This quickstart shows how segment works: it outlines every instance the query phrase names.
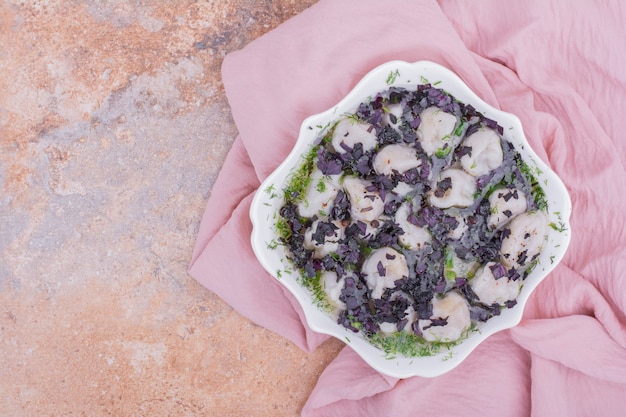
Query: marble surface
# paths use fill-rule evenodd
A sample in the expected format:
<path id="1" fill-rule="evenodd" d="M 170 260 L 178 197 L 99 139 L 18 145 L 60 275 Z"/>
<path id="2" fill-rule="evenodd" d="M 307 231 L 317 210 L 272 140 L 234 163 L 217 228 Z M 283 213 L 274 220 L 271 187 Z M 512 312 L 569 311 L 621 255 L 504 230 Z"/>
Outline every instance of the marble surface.
<path id="1" fill-rule="evenodd" d="M 343 346 L 334 339 L 307 355 L 287 340 L 248 321 L 190 277 L 187 268 L 200 220 L 212 186 L 236 133 L 219 75 L 223 57 L 313 4 L 315 0 L 223 0 L 170 2 L 109 0 L 82 2 L 0 1 L 0 416 L 297 416 L 321 372 Z"/>

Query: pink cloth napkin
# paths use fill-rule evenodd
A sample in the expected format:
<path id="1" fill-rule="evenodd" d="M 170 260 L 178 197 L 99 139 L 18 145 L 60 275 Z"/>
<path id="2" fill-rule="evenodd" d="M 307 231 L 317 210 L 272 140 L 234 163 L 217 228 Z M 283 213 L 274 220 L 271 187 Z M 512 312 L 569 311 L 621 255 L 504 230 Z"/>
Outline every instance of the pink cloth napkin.
<path id="1" fill-rule="evenodd" d="M 564 180 L 573 201 L 571 246 L 564 260 L 532 295 L 519 327 L 493 335 L 454 370 L 437 378 L 394 379 L 375 372 L 347 346 L 322 374 L 301 414 L 306 416 L 625 416 L 626 408 L 626 139 L 626 8 L 620 0 L 601 2 L 486 0 L 480 2 L 419 0 L 323 0 L 225 59 L 223 67 L 224 84 L 239 134 L 212 190 L 191 261 L 190 274 L 248 318 L 285 337 L 308 352 L 328 338 L 310 330 L 296 301 L 257 262 L 250 246 L 251 226 L 248 213 L 252 196 L 263 179 L 272 172 L 292 148 L 304 118 L 333 106 L 371 69 L 389 60 L 431 60 L 454 70 L 484 101 L 520 117 L 533 150 Z"/>

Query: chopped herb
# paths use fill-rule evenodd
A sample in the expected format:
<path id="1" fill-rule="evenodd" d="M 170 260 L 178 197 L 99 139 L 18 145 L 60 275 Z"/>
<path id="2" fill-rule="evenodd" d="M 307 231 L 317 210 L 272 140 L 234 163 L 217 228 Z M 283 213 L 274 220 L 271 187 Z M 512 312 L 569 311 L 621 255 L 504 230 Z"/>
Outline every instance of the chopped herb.
<path id="1" fill-rule="evenodd" d="M 567 230 L 568 230 L 564 222 L 560 221 L 558 222 L 559 224 L 557 225 L 556 223 L 552 222 L 549 223 L 549 226 L 553 229 L 558 232 L 563 232 Z"/>
<path id="2" fill-rule="evenodd" d="M 317 184 L 316 189 L 317 191 L 321 193 L 325 191 L 326 189 L 326 182 L 322 179 L 320 179 Z"/>
<path id="3" fill-rule="evenodd" d="M 462 119 L 461 121 L 455 130 L 454 133 L 455 136 L 461 136 L 461 135 L 463 131 L 464 123 Z M 469 147 L 470 149 L 472 148 L 470 147 Z"/>
<path id="4" fill-rule="evenodd" d="M 546 210 L 548 206 L 546 199 L 545 192 L 536 179 L 527 163 L 523 161 L 520 157 L 516 158 L 517 165 L 521 173 L 527 177 L 530 183 L 532 196 L 538 210 Z M 541 173 L 541 172 L 537 167 L 536 172 Z"/>
<path id="5" fill-rule="evenodd" d="M 386 80 L 386 84 L 388 85 L 392 85 L 396 80 L 396 78 L 400 76 L 399 70 L 397 68 L 395 71 L 391 71 Z"/>
<path id="6" fill-rule="evenodd" d="M 448 156 L 452 150 L 452 147 L 447 144 L 445 144 L 444 147 L 437 149 L 436 153 L 435 151 L 435 156 L 438 158 L 442 159 Z"/>

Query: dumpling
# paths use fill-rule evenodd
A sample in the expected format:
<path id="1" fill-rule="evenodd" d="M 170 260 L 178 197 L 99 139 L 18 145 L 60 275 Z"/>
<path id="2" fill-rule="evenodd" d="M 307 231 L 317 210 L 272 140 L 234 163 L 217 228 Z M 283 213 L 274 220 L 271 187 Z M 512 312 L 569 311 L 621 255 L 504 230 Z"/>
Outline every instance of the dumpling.
<path id="1" fill-rule="evenodd" d="M 397 185 L 393 188 L 392 192 L 399 197 L 403 197 L 415 190 L 414 186 L 402 181 L 399 181 Z"/>
<path id="2" fill-rule="evenodd" d="M 462 238 L 465 232 L 469 229 L 469 225 L 468 225 L 464 216 L 459 213 L 457 209 L 452 208 L 446 213 L 450 216 L 455 218 L 457 222 L 457 226 L 453 229 L 448 232 L 448 237 L 453 240 L 458 240 Z"/>
<path id="3" fill-rule="evenodd" d="M 385 146 L 379 150 L 374 159 L 373 164 L 373 168 L 378 174 L 391 175 L 395 171 L 401 174 L 409 170 L 409 169 L 418 168 L 422 165 L 422 161 L 417 156 L 417 151 L 414 147 L 404 144 L 391 144 Z"/>
<path id="4" fill-rule="evenodd" d="M 488 222 L 490 229 L 499 229 L 511 220 L 516 216 L 523 213 L 527 210 L 527 205 L 526 194 L 515 188 L 505 188 L 494 190 L 489 197 L 490 211 Z"/>
<path id="5" fill-rule="evenodd" d="M 339 246 L 339 242 L 343 235 L 345 228 L 341 222 L 337 220 L 327 221 L 329 220 L 316 219 L 306 231 L 304 235 L 304 241 L 303 246 L 307 249 L 314 251 L 314 257 L 321 258 L 337 250 Z"/>
<path id="6" fill-rule="evenodd" d="M 398 103 L 394 103 L 392 104 L 388 104 L 386 107 L 388 111 L 385 112 L 382 119 L 383 125 L 388 125 L 397 130 L 398 130 L 401 123 L 401 118 L 403 115 L 403 109 L 402 104 Z"/>
<path id="7" fill-rule="evenodd" d="M 432 182 L 432 189 L 429 193 L 429 201 L 431 205 L 441 208 L 460 207 L 469 207 L 474 201 L 474 195 L 476 192 L 476 179 L 472 176 L 459 169 L 451 168 L 441 172 L 438 178 Z"/>
<path id="8" fill-rule="evenodd" d="M 471 148 L 471 152 L 464 155 L 460 158 L 460 162 L 464 170 L 473 176 L 478 177 L 486 174 L 501 165 L 503 161 L 503 153 L 500 136 L 495 130 L 483 127 L 479 129 L 464 140 L 463 145 Z"/>
<path id="9" fill-rule="evenodd" d="M 454 132 L 457 124 L 457 117 L 440 109 L 436 106 L 432 106 L 427 108 L 420 113 L 420 117 L 421 121 L 417 129 L 416 134 L 420 142 L 423 149 L 427 155 L 431 156 L 440 150 L 444 151 L 445 146 L 451 150 L 456 145 L 453 141 Z"/>
<path id="10" fill-rule="evenodd" d="M 350 201 L 350 212 L 353 220 L 360 220 L 366 222 L 370 222 L 378 218 L 384 211 L 384 201 L 381 197 L 379 191 L 367 191 L 373 186 L 370 181 L 360 179 L 356 177 L 346 177 L 343 183 L 343 187 Z"/>
<path id="11" fill-rule="evenodd" d="M 432 238 L 430 233 L 426 228 L 420 227 L 410 223 L 408 219 L 412 205 L 408 202 L 403 202 L 397 210 L 395 216 L 395 221 L 404 232 L 398 236 L 399 242 L 408 249 L 414 250 L 422 248 L 427 243 L 431 242 Z"/>
<path id="12" fill-rule="evenodd" d="M 496 304 L 503 305 L 508 301 L 515 300 L 519 294 L 521 287 L 521 279 L 511 280 L 506 274 L 506 270 L 501 264 L 493 262 L 489 262 L 479 269 L 476 274 L 469 282 L 470 286 L 481 302 L 486 305 L 490 306 Z"/>
<path id="13" fill-rule="evenodd" d="M 413 299 L 407 294 L 401 291 L 396 291 L 390 298 L 390 302 L 395 302 L 401 298 L 407 301 L 408 305 L 401 320 L 403 322 L 400 330 L 398 327 L 398 323 L 384 322 L 379 323 L 380 332 L 384 335 L 391 335 L 397 331 L 412 332 L 413 324 L 417 319 L 417 313 L 413 306 Z"/>
<path id="14" fill-rule="evenodd" d="M 345 275 L 338 280 L 337 274 L 333 271 L 324 271 L 320 277 L 320 282 L 322 287 L 327 295 L 327 299 L 331 307 L 337 312 L 346 309 L 346 304 L 342 301 L 340 299 L 341 292 L 345 286 Z"/>
<path id="15" fill-rule="evenodd" d="M 328 214 L 332 206 L 334 200 L 339 190 L 339 176 L 325 176 L 319 169 L 315 169 L 311 175 L 311 180 L 305 192 L 303 200 L 298 203 L 298 210 L 300 215 L 304 217 L 313 217 L 314 215 L 323 216 Z"/>
<path id="16" fill-rule="evenodd" d="M 528 266 L 540 253 L 546 240 L 548 223 L 547 215 L 539 211 L 527 212 L 519 215 L 510 222 L 506 227 L 507 232 L 502 240 L 501 249 L 501 263 L 507 268 L 513 268 L 517 269 Z"/>
<path id="17" fill-rule="evenodd" d="M 376 133 L 372 126 L 368 124 L 344 118 L 335 126 L 331 143 L 336 152 L 345 153 L 346 151 L 342 145 L 352 148 L 358 143 L 362 143 L 364 151 L 374 148 L 377 143 L 377 138 Z"/>
<path id="18" fill-rule="evenodd" d="M 390 247 L 384 247 L 373 251 L 364 262 L 362 268 L 362 272 L 365 278 L 366 283 L 371 292 L 371 297 L 375 299 L 381 298 L 385 289 L 395 287 L 395 281 L 409 276 L 409 272 L 408 265 L 405 256 L 396 250 Z"/>
<path id="19" fill-rule="evenodd" d="M 470 313 L 468 304 L 464 297 L 452 290 L 442 297 L 436 296 L 432 298 L 432 314 L 430 319 L 422 319 L 418 321 L 418 327 L 421 334 L 424 339 L 430 342 L 440 341 L 445 342 L 452 342 L 458 340 L 469 327 L 471 324 Z"/>

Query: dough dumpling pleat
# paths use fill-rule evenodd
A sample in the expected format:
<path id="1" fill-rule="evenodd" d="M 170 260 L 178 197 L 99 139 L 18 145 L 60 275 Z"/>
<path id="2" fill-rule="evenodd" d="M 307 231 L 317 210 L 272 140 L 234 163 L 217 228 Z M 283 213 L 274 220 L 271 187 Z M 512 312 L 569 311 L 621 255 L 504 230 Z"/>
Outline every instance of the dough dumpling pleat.
<path id="1" fill-rule="evenodd" d="M 346 146 L 351 149 L 358 143 L 362 143 L 364 151 L 374 148 L 377 143 L 377 139 L 375 131 L 371 125 L 365 123 L 354 121 L 350 119 L 342 119 L 335 127 L 331 143 L 334 149 L 339 153 L 344 153 L 348 151 L 343 147 Z"/>
<path id="2" fill-rule="evenodd" d="M 518 215 L 524 213 L 527 209 L 527 205 L 526 194 L 515 188 L 505 188 L 494 190 L 489 197 L 490 211 L 488 222 L 490 229 L 499 229 L 502 227 Z"/>
<path id="3" fill-rule="evenodd" d="M 507 269 L 511 268 L 518 269 L 528 267 L 533 260 L 540 254 L 546 239 L 548 223 L 547 215 L 539 211 L 534 212 L 528 212 L 521 214 L 511 221 L 503 230 L 508 232 L 502 240 L 501 251 L 501 262 Z"/>
<path id="4" fill-rule="evenodd" d="M 417 156 L 417 150 L 411 146 L 403 144 L 390 144 L 380 149 L 376 155 L 373 162 L 373 168 L 378 174 L 391 175 L 395 171 L 401 174 L 404 173 L 410 169 L 421 167 L 422 161 Z"/>
<path id="5" fill-rule="evenodd" d="M 438 178 L 432 182 L 432 189 L 429 194 L 429 201 L 431 205 L 439 208 L 462 207 L 469 207 L 474 201 L 474 195 L 476 192 L 476 179 L 472 176 L 459 169 L 451 168 L 441 172 Z"/>
<path id="6" fill-rule="evenodd" d="M 457 117 L 440 109 L 436 106 L 432 106 L 427 108 L 420 113 L 421 122 L 417 129 L 416 134 L 425 153 L 430 156 L 437 153 L 438 150 L 443 150 L 446 145 L 451 148 L 455 146 L 454 139 L 454 133 L 457 123 Z"/>
<path id="7" fill-rule="evenodd" d="M 489 262 L 478 270 L 476 274 L 470 281 L 470 285 L 473 291 L 478 297 L 483 304 L 490 306 L 495 304 L 499 305 L 503 305 L 508 301 L 516 299 L 519 294 L 521 287 L 521 279 L 512 280 L 506 275 L 506 271 L 502 265 L 494 262 Z"/>
<path id="8" fill-rule="evenodd" d="M 436 296 L 432 298 L 432 314 L 430 319 L 423 320 L 418 320 L 418 327 L 424 339 L 430 342 L 440 341 L 445 342 L 450 342 L 458 340 L 469 327 L 471 325 L 471 321 L 468 303 L 465 298 L 456 292 L 452 291 L 442 297 Z"/>
<path id="9" fill-rule="evenodd" d="M 479 129 L 464 140 L 462 145 L 471 148 L 471 152 L 464 155 L 459 159 L 464 170 L 473 176 L 478 177 L 488 173 L 502 164 L 503 160 L 503 153 L 500 136 L 495 130 L 483 127 Z"/>
<path id="10" fill-rule="evenodd" d="M 318 168 L 311 173 L 311 180 L 305 192 L 304 198 L 298 204 L 298 210 L 300 215 L 304 217 L 323 216 L 327 215 L 332 207 L 333 202 L 339 190 L 338 180 L 339 176 L 325 176 Z"/>
<path id="11" fill-rule="evenodd" d="M 384 247 L 373 251 L 363 264 L 362 271 L 367 285 L 371 292 L 371 297 L 376 299 L 381 298 L 385 289 L 394 288 L 396 281 L 405 277 L 408 277 L 409 273 L 408 265 L 405 256 L 396 250 L 390 247 Z"/>
<path id="12" fill-rule="evenodd" d="M 384 211 L 384 202 L 378 191 L 370 191 L 372 184 L 370 181 L 364 180 L 354 177 L 348 177 L 344 179 L 343 187 L 350 201 L 350 212 L 353 220 L 360 220 L 366 222 L 370 222 L 378 218 Z"/>
<path id="13" fill-rule="evenodd" d="M 403 202 L 395 213 L 395 221 L 404 232 L 398 236 L 399 242 L 408 249 L 414 250 L 422 248 L 427 243 L 431 242 L 431 233 L 425 228 L 417 226 L 409 222 L 408 217 L 409 217 L 412 205 L 408 202 Z"/>

